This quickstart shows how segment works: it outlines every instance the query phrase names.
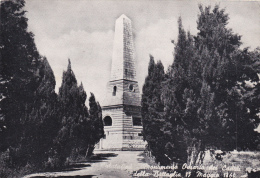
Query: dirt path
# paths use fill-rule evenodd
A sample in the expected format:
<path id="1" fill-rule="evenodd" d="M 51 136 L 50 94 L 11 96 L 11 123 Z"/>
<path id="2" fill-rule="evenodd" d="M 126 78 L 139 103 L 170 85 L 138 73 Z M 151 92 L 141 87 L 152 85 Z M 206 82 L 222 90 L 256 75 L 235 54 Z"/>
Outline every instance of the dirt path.
<path id="1" fill-rule="evenodd" d="M 79 163 L 70 168 L 71 169 L 60 172 L 50 172 L 33 174 L 25 176 L 24 178 L 39 177 L 61 177 L 59 176 L 66 177 L 84 177 L 97 178 L 95 177 L 104 178 L 115 178 L 113 177 L 123 178 L 132 177 L 131 175 L 134 171 L 150 166 L 144 161 L 144 157 L 142 155 L 142 151 L 95 151 L 95 155 L 91 161 L 87 162 Z"/>

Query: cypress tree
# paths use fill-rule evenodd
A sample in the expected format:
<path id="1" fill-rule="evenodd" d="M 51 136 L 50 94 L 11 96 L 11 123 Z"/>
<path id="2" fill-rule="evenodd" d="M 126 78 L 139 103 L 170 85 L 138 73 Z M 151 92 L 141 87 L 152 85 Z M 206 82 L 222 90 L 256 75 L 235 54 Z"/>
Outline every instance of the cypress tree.
<path id="1" fill-rule="evenodd" d="M 246 49 L 241 51 L 239 47 L 241 44 L 239 35 L 233 33 L 232 30 L 226 27 L 229 18 L 224 9 L 220 9 L 219 6 L 215 6 L 211 12 L 210 7 L 205 7 L 199 6 L 200 12 L 198 23 L 198 28 L 199 32 L 196 38 L 196 45 L 201 57 L 203 71 L 202 76 L 202 80 L 210 87 L 210 91 L 215 96 L 211 102 L 215 104 L 212 109 L 210 117 L 207 118 L 209 127 L 210 135 L 213 135 L 206 144 L 209 146 L 216 146 L 220 149 L 227 150 L 231 150 L 238 147 L 237 140 L 244 140 L 245 135 L 243 131 L 247 130 L 254 135 L 255 123 L 251 123 L 251 119 L 257 120 L 256 116 L 250 117 L 246 116 L 250 105 L 246 105 L 244 98 L 246 93 L 250 92 L 250 88 L 241 86 L 246 81 L 258 82 L 259 80 L 256 68 Z M 201 116 L 208 116 L 204 112 Z M 241 144 L 240 148 L 245 148 Z M 217 146 L 216 143 L 220 143 Z"/>
<path id="2" fill-rule="evenodd" d="M 91 131 L 90 142 L 88 146 L 88 149 L 87 156 L 90 156 L 92 153 L 94 149 L 95 144 L 97 144 L 98 143 L 100 139 L 104 137 L 104 129 L 102 117 L 102 111 L 100 106 L 98 102 L 97 103 L 95 97 L 93 93 L 90 93 L 89 102 L 89 116 L 91 124 Z"/>
<path id="3" fill-rule="evenodd" d="M 168 155 L 170 162 L 176 162 L 182 164 L 187 162 L 188 156 L 187 151 L 189 147 L 194 147 L 194 144 L 198 141 L 193 137 L 191 136 L 195 130 L 198 126 L 198 121 L 196 117 L 197 101 L 197 96 L 199 92 L 197 87 L 200 87 L 201 83 L 197 73 L 198 67 L 197 69 L 198 63 L 196 56 L 196 51 L 194 45 L 193 38 L 190 34 L 185 32 L 183 28 L 181 18 L 179 18 L 178 23 L 179 27 L 179 31 L 178 40 L 175 47 L 174 60 L 173 64 L 168 69 L 166 82 L 165 82 L 163 87 L 162 96 L 164 103 L 165 108 L 164 109 L 165 125 L 164 132 L 167 137 L 168 142 L 166 145 L 166 154 Z"/>
<path id="4" fill-rule="evenodd" d="M 28 155 L 26 156 L 31 159 L 28 160 L 34 165 L 40 167 L 44 167 L 44 162 L 48 161 L 49 152 L 52 148 L 54 139 L 57 135 L 59 123 L 57 117 L 58 117 L 57 112 L 57 97 L 55 91 L 55 84 L 56 84 L 53 72 L 46 58 L 42 58 L 40 62 L 38 73 L 40 81 L 40 84 L 37 89 L 35 93 L 35 97 L 32 109 L 28 115 L 28 121 L 24 123 L 24 128 L 23 143 L 25 143 L 22 148 L 24 150 L 23 155 Z"/>
<path id="5" fill-rule="evenodd" d="M 63 71 L 63 77 L 62 84 L 59 90 L 58 100 L 60 107 L 60 119 L 61 127 L 58 136 L 56 140 L 56 146 L 57 152 L 60 157 L 61 162 L 64 162 L 72 153 L 72 151 L 77 152 L 81 149 L 83 145 L 86 146 L 86 142 L 89 142 L 88 137 L 89 139 L 89 133 L 86 133 L 90 128 L 88 116 L 89 116 L 87 107 L 85 106 L 86 94 L 82 85 L 78 87 L 76 78 L 72 70 L 70 60 L 68 60 L 68 64 L 67 71 Z"/>
<path id="6" fill-rule="evenodd" d="M 1 98 L 0 129 L 1 151 L 7 150 L 9 160 L 7 160 L 9 166 L 18 167 L 22 167 L 26 165 L 32 165 L 35 167 L 42 167 L 48 156 L 48 151 L 52 146 L 53 138 L 57 133 L 57 121 L 55 112 L 56 104 L 56 95 L 54 91 L 55 85 L 55 78 L 46 58 L 39 55 L 34 41 L 33 34 L 27 31 L 28 24 L 27 23 L 28 20 L 25 16 L 25 12 L 23 8 L 25 4 L 25 0 L 18 0 L 14 1 L 1 1 L 1 44 L 0 67 L 1 71 L 0 78 Z"/>
<path id="7" fill-rule="evenodd" d="M 148 142 L 148 146 L 153 155 L 156 155 L 156 160 L 162 164 L 167 164 L 168 162 L 162 150 L 164 149 L 165 141 L 162 130 L 164 121 L 163 116 L 164 107 L 161 98 L 162 83 L 163 83 L 165 77 L 164 68 L 161 62 L 162 61 L 158 61 L 156 65 L 154 62 L 154 58 L 150 55 L 150 61 L 148 71 L 148 75 L 145 80 L 145 83 L 143 87 L 142 102 L 142 109 L 141 114 L 142 112 L 143 131 L 144 139 Z"/>
<path id="8" fill-rule="evenodd" d="M 30 111 L 32 106 L 30 103 L 32 103 L 34 98 L 34 93 L 39 84 L 38 79 L 34 74 L 36 73 L 40 57 L 35 45 L 34 42 L 33 34 L 27 31 L 28 26 L 27 21 L 28 20 L 25 16 L 25 12 L 23 9 L 25 3 L 24 0 L 19 0 L 15 1 L 7 1 L 1 2 L 1 43 L 0 67 L 1 75 L 0 73 L 1 85 L 0 83 L 1 91 L 1 122 L 4 123 L 5 133 L 3 141 L 0 149 L 5 150 L 9 145 L 14 147 L 18 146 L 22 133 L 22 127 L 21 122 L 25 121 L 26 111 Z"/>

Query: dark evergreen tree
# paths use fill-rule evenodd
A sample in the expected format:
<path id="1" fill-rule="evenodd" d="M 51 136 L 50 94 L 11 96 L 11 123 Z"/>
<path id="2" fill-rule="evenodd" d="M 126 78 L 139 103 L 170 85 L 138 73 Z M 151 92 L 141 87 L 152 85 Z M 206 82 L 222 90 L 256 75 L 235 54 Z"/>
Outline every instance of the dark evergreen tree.
<path id="1" fill-rule="evenodd" d="M 247 48 L 243 50 L 239 49 L 240 43 L 240 36 L 234 33 L 226 27 L 228 20 L 228 14 L 217 6 L 211 11 L 209 6 L 204 8 L 199 6 L 200 12 L 197 23 L 199 32 L 195 38 L 189 34 L 185 32 L 182 26 L 181 19 L 179 19 L 179 33 L 178 40 L 175 47 L 174 62 L 169 68 L 166 74 L 166 79 L 162 87 L 160 96 L 164 106 L 163 115 L 164 124 L 156 124 L 158 132 L 151 126 L 162 112 L 154 109 L 153 101 L 157 101 L 158 93 L 153 90 L 155 88 L 153 77 L 156 72 L 156 68 L 153 60 L 150 61 L 148 75 L 144 84 L 142 100 L 142 113 L 144 129 L 144 139 L 148 141 L 149 146 L 156 141 L 160 143 L 160 153 L 152 151 L 157 160 L 168 158 L 168 163 L 176 162 L 181 164 L 187 162 L 193 164 L 197 164 L 203 162 L 205 148 L 216 148 L 224 150 L 243 149 L 255 149 L 259 140 L 259 134 L 253 130 L 259 125 L 259 92 L 259 56 L 259 49 L 249 53 Z M 158 134 L 153 135 L 153 132 Z"/>
<path id="2" fill-rule="evenodd" d="M 156 155 L 156 160 L 162 164 L 167 164 L 168 160 L 166 159 L 163 151 L 166 141 L 162 131 L 164 120 L 163 116 L 164 106 L 161 97 L 162 84 L 165 78 L 164 68 L 160 60 L 156 65 L 154 62 L 154 58 L 150 55 L 150 61 L 148 71 L 148 75 L 145 80 L 143 88 L 142 103 L 142 112 L 143 132 L 144 138 L 148 143 L 149 148 L 153 155 Z"/>
<path id="3" fill-rule="evenodd" d="M 79 146 L 78 144 L 86 142 L 90 134 L 85 134 L 85 140 L 82 140 L 82 134 L 85 130 L 89 130 L 88 111 L 87 107 L 85 106 L 86 94 L 84 90 L 82 85 L 78 87 L 77 85 L 77 81 L 73 72 L 71 68 L 71 64 L 69 59 L 68 64 L 67 71 L 64 71 L 63 74 L 62 84 L 59 90 L 58 100 L 60 107 L 60 111 L 61 127 L 56 141 L 58 157 L 59 155 L 61 163 L 62 163 L 71 155 L 72 151 L 78 151 Z M 81 127 L 84 125 L 85 128 Z"/>
<path id="4" fill-rule="evenodd" d="M 33 34 L 27 31 L 27 19 L 23 9 L 25 2 L 21 0 L 14 1 L 1 1 L 1 35 L 0 48 L 1 52 L 0 59 L 0 75 L 1 99 L 0 128 L 1 150 L 8 154 L 7 166 L 12 167 L 22 167 L 26 165 L 32 165 L 37 168 L 42 167 L 44 162 L 48 157 L 48 151 L 52 146 L 53 139 L 57 132 L 57 121 L 55 112 L 56 104 L 56 95 L 54 91 L 55 85 L 55 79 L 52 70 L 47 62 L 46 58 L 40 56 L 36 48 L 34 41 Z"/>
<path id="5" fill-rule="evenodd" d="M 192 36 L 188 33 L 185 32 L 182 26 L 181 18 L 180 17 L 178 22 L 179 26 L 179 32 L 178 39 L 177 43 L 175 47 L 174 60 L 173 64 L 169 68 L 167 74 L 167 78 L 162 91 L 162 96 L 164 103 L 164 116 L 166 121 L 165 123 L 164 132 L 167 137 L 168 142 L 166 146 L 166 153 L 169 157 L 170 162 L 176 162 L 182 164 L 187 162 L 188 156 L 187 152 L 189 148 L 194 146 L 194 144 L 198 144 L 197 140 L 194 135 L 194 133 L 198 134 L 198 128 L 199 122 L 197 118 L 196 119 L 197 102 L 198 95 L 201 82 L 198 76 L 198 62 L 196 59 L 196 51 L 194 45 Z"/>
<path id="6" fill-rule="evenodd" d="M 1 12 L 0 65 L 0 157 L 4 156 L 4 159 L 0 166 L 4 163 L 8 170 L 13 168 L 17 169 L 26 166 L 31 166 L 31 169 L 41 169 L 47 166 L 52 168 L 63 165 L 65 160 L 73 151 L 77 153 L 86 152 L 92 136 L 90 131 L 92 129 L 87 107 L 85 106 L 86 96 L 82 83 L 78 88 L 76 79 L 69 62 L 68 69 L 63 75 L 63 81 L 58 98 L 54 90 L 56 82 L 53 72 L 46 58 L 39 55 L 34 42 L 33 34 L 27 31 L 27 20 L 24 9 L 25 0 L 16 0 L 14 1 L 1 1 Z M 0 167 L 0 177 L 6 177 L 5 170 Z M 98 117 L 101 118 L 101 108 L 97 102 Z M 100 132 L 103 130 L 99 128 Z"/>
<path id="7" fill-rule="evenodd" d="M 35 93 L 35 98 L 33 103 L 33 107 L 28 117 L 28 121 L 24 126 L 24 136 L 23 140 L 27 142 L 26 148 L 23 149 L 27 151 L 28 157 L 31 158 L 30 162 L 39 167 L 44 167 L 44 164 L 48 159 L 50 152 L 53 148 L 53 140 L 57 135 L 59 127 L 59 120 L 57 119 L 58 115 L 57 113 L 58 109 L 57 100 L 57 96 L 55 92 L 55 84 L 56 84 L 54 75 L 52 70 L 46 58 L 42 58 L 41 61 L 38 72 L 39 78 L 41 79 L 40 84 Z"/>
<path id="8" fill-rule="evenodd" d="M 91 124 L 91 128 L 90 143 L 88 147 L 87 157 L 88 155 L 89 157 L 92 153 L 94 149 L 95 145 L 96 144 L 98 143 L 100 139 L 104 137 L 104 129 L 102 117 L 102 111 L 100 106 L 98 102 L 97 103 L 95 97 L 93 93 L 89 93 L 92 95 L 89 98 L 89 116 Z"/>
<path id="9" fill-rule="evenodd" d="M 1 2 L 1 42 L 0 69 L 1 73 L 0 77 L 1 83 L 1 122 L 4 122 L 5 136 L 1 134 L 4 138 L 0 148 L 3 150 L 10 146 L 16 147 L 20 142 L 22 128 L 21 121 L 25 120 L 27 112 L 25 111 L 30 111 L 32 106 L 30 105 L 34 98 L 34 93 L 39 84 L 38 77 L 34 75 L 37 71 L 37 67 L 39 62 L 40 57 L 34 43 L 33 33 L 27 32 L 27 19 L 25 16 L 25 12 L 23 9 L 25 1 L 21 0 L 15 1 L 5 1 Z"/>
<path id="10" fill-rule="evenodd" d="M 232 134 L 235 141 L 235 148 L 241 150 L 250 149 L 255 151 L 259 142 L 259 138 L 260 134 L 253 130 L 259 125 L 260 121 L 258 114 L 260 110 L 259 95 L 259 82 L 260 58 L 260 54 L 258 49 L 250 53 L 246 47 L 246 49 L 237 51 L 232 57 L 236 60 L 237 69 L 236 74 L 236 78 L 237 82 L 234 87 L 230 90 L 228 94 L 229 108 L 233 108 L 233 110 L 227 110 L 228 115 L 233 117 L 233 123 L 236 123 L 231 128 L 236 131 Z"/>
<path id="11" fill-rule="evenodd" d="M 243 83 L 247 81 L 255 82 L 259 81 L 256 68 L 254 65 L 256 59 L 252 60 L 249 56 L 247 50 L 239 50 L 240 43 L 240 36 L 232 32 L 232 30 L 226 27 L 229 18 L 224 9 L 220 9 L 219 6 L 215 6 L 211 12 L 209 7 L 205 7 L 199 6 L 200 10 L 200 13 L 198 21 L 198 28 L 199 32 L 196 38 L 196 45 L 201 58 L 202 70 L 203 68 L 202 78 L 203 82 L 210 88 L 210 92 L 215 96 L 210 103 L 214 103 L 214 107 L 212 107 L 210 117 L 205 120 L 207 120 L 211 138 L 208 138 L 205 144 L 209 146 L 216 146 L 221 149 L 230 150 L 237 148 L 237 146 L 245 148 L 243 145 L 238 146 L 237 141 L 246 139 L 244 134 L 245 130 L 252 133 L 249 135 L 255 135 L 254 130 L 256 124 L 255 121 L 259 123 L 259 119 L 255 116 L 248 117 L 247 111 L 251 109 L 245 103 L 245 94 L 251 90 L 250 88 L 243 87 Z M 200 116 L 206 116 L 208 115 L 202 112 Z M 200 99 L 203 103 L 203 94 Z M 216 143 L 220 143 L 217 146 Z"/>

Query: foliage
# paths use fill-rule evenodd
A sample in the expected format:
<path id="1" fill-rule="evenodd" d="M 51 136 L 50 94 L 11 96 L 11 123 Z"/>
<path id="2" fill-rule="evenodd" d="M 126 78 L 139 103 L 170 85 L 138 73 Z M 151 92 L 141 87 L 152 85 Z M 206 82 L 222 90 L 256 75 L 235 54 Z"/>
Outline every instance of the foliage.
<path id="1" fill-rule="evenodd" d="M 90 156 L 92 153 L 94 149 L 95 144 L 97 144 L 98 143 L 100 139 L 104 137 L 104 129 L 102 117 L 102 111 L 100 106 L 98 102 L 97 103 L 93 93 L 89 93 L 92 95 L 89 98 L 89 116 L 91 124 L 90 132 L 91 134 L 89 138 L 90 138 L 89 144 L 88 151 L 86 156 Z"/>
<path id="2" fill-rule="evenodd" d="M 198 88 L 202 87 L 201 86 L 201 81 L 198 76 L 199 69 L 198 66 L 199 62 L 196 59 L 196 52 L 192 37 L 190 34 L 185 32 L 183 28 L 181 18 L 178 22 L 179 26 L 179 34 L 177 43 L 175 48 L 174 59 L 174 63 L 169 68 L 167 75 L 168 76 L 166 81 L 164 84 L 162 95 L 165 107 L 165 111 L 164 116 L 167 123 L 165 125 L 164 132 L 168 137 L 167 149 L 166 154 L 169 155 L 170 162 L 186 163 L 188 158 L 187 153 L 189 148 L 195 144 L 200 144 L 197 139 L 195 135 L 199 135 L 200 126 L 198 118 L 196 118 L 197 106 L 197 96 L 199 92 Z"/>
<path id="3" fill-rule="evenodd" d="M 153 59 L 150 61 L 147 77 L 143 88 L 142 105 L 142 110 L 144 139 L 147 140 L 149 146 L 154 145 L 151 149 L 153 154 L 159 162 L 166 159 L 165 164 L 176 162 L 181 164 L 187 162 L 193 164 L 202 163 L 204 156 L 204 151 L 209 148 L 227 150 L 239 149 L 243 150 L 248 149 L 256 150 L 259 142 L 259 133 L 254 131 L 260 121 L 258 116 L 260 107 L 259 98 L 259 80 L 260 60 L 259 49 L 250 52 L 248 48 L 240 49 L 241 41 L 239 35 L 233 33 L 232 29 L 226 27 L 229 18 L 225 11 L 216 6 L 211 10 L 210 6 L 204 8 L 199 4 L 200 13 L 198 16 L 197 27 L 199 31 L 196 36 L 192 36 L 183 29 L 181 19 L 178 20 L 179 28 L 178 40 L 175 46 L 174 61 L 164 76 L 163 82 L 154 79 L 153 76 L 158 76 Z M 159 110 L 155 109 L 160 103 L 162 108 Z M 161 152 L 155 152 L 156 149 Z"/>
<path id="4" fill-rule="evenodd" d="M 164 161 L 167 160 L 163 154 L 164 145 L 166 140 L 163 136 L 161 128 L 164 122 L 163 115 L 163 109 L 164 107 L 160 97 L 162 88 L 162 83 L 164 80 L 164 67 L 160 61 L 156 64 L 154 63 L 154 59 L 151 55 L 150 57 L 149 70 L 148 75 L 145 80 L 145 83 L 143 87 L 142 104 L 142 112 L 143 132 L 144 138 L 148 143 L 150 149 L 154 155 L 158 155 L 157 159 L 161 164 L 165 164 Z"/>
<path id="5" fill-rule="evenodd" d="M 62 84 L 59 90 L 58 100 L 59 106 L 59 113 L 60 123 L 61 123 L 58 135 L 55 140 L 55 155 L 60 157 L 61 162 L 65 162 L 68 157 L 76 157 L 80 155 L 88 156 L 92 154 L 95 145 L 104 135 L 102 116 L 101 108 L 98 102 L 96 102 L 93 92 L 89 98 L 89 111 L 85 104 L 87 96 L 82 83 L 78 87 L 76 78 L 71 68 L 71 64 L 69 59 L 67 71 L 64 71 L 63 76 Z"/>
<path id="6" fill-rule="evenodd" d="M 199 32 L 195 40 L 196 45 L 200 56 L 203 70 L 202 77 L 203 83 L 208 86 L 209 90 L 208 93 L 212 94 L 212 100 L 210 103 L 214 104 L 210 110 L 209 108 L 210 117 L 206 118 L 208 127 L 208 135 L 213 136 L 204 141 L 206 146 L 216 146 L 221 149 L 226 150 L 239 149 L 255 149 L 255 146 L 246 143 L 240 144 L 239 140 L 246 140 L 252 144 L 252 140 L 244 137 L 250 136 L 252 139 L 256 139 L 254 130 L 259 119 L 256 114 L 259 112 L 259 104 L 254 106 L 254 112 L 249 117 L 252 105 L 246 103 L 248 100 L 247 96 L 253 89 L 244 85 L 247 81 L 254 82 L 259 82 L 258 71 L 260 66 L 255 66 L 255 62 L 260 59 L 253 58 L 246 48 L 242 50 L 238 48 L 241 44 L 239 35 L 233 33 L 232 30 L 227 28 L 226 26 L 228 22 L 228 14 L 225 14 L 225 11 L 217 6 L 210 13 L 210 7 L 206 7 L 204 9 L 200 5 L 200 14 L 198 21 L 198 28 Z M 205 93 L 201 93 L 201 99 L 207 94 Z M 200 117 L 207 116 L 203 111 Z M 255 96 L 251 95 L 250 100 L 252 100 Z M 219 145 L 215 145 L 215 143 L 219 143 Z"/>
<path id="7" fill-rule="evenodd" d="M 62 157 L 61 158 L 65 163 L 65 159 L 69 157 L 73 151 L 79 152 L 80 150 L 87 147 L 89 143 L 90 131 L 90 124 L 88 116 L 89 116 L 88 110 L 85 104 L 86 97 L 87 97 L 82 84 L 79 86 L 77 86 L 77 81 L 75 76 L 71 68 L 71 64 L 69 59 L 67 71 L 63 71 L 63 77 L 62 84 L 59 90 L 58 101 L 60 106 L 60 110 L 59 115 L 61 125 L 58 136 L 55 141 L 57 154 Z"/>
<path id="8" fill-rule="evenodd" d="M 8 145 L 13 146 L 18 146 L 19 141 L 15 138 L 20 138 L 22 125 L 19 118 L 25 118 L 28 113 L 24 112 L 31 109 L 30 103 L 33 101 L 35 92 L 39 84 L 38 79 L 36 75 L 40 57 L 35 46 L 32 33 L 27 33 L 27 20 L 22 9 L 24 2 L 23 0 L 18 0 L 16 1 L 6 1 L 1 3 L 1 54 L 1 61 L 0 66 L 1 70 L 1 120 L 5 126 L 1 133 L 2 141 L 1 149 L 5 150 Z"/>
<path id="9" fill-rule="evenodd" d="M 52 70 L 46 58 L 41 56 L 38 51 L 34 42 L 33 34 L 27 31 L 28 23 L 23 8 L 25 4 L 25 0 L 16 0 L 14 1 L 1 1 L 1 10 L 0 73 L 0 138 L 0 157 L 3 158 L 0 162 L 1 176 L 5 176 L 12 172 L 9 176 L 14 176 L 34 170 L 39 170 L 47 168 L 55 168 L 63 166 L 72 153 L 81 153 L 85 154 L 90 143 L 94 144 L 102 137 L 103 129 L 101 122 L 101 109 L 98 103 L 93 103 L 95 106 L 90 115 L 85 103 L 87 97 L 82 84 L 78 86 L 69 61 L 68 70 L 63 75 L 63 80 L 58 97 L 55 91 L 56 81 Z M 91 133 L 95 129 L 100 132 Z M 95 121 L 91 122 L 91 116 Z"/>

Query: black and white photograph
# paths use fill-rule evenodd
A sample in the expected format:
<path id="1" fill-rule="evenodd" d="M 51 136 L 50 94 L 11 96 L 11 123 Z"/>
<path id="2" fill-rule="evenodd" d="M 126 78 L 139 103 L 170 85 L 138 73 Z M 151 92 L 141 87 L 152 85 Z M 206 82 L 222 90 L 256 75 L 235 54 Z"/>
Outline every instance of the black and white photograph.
<path id="1" fill-rule="evenodd" d="M 0 131 L 0 178 L 80 177 L 85 178 L 171 178 L 177 177 L 206 178 L 260 178 L 260 1 L 248 0 L 0 0 Z"/>

